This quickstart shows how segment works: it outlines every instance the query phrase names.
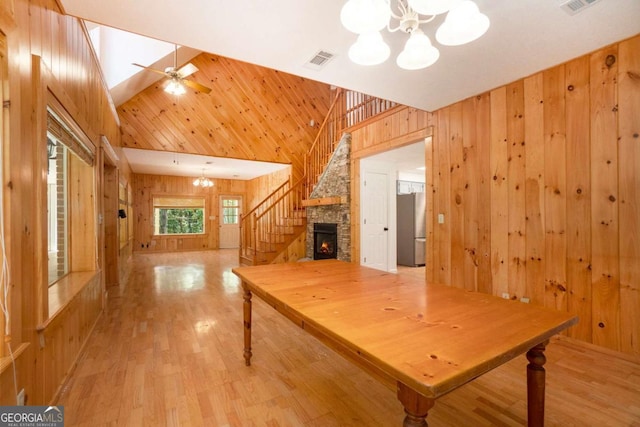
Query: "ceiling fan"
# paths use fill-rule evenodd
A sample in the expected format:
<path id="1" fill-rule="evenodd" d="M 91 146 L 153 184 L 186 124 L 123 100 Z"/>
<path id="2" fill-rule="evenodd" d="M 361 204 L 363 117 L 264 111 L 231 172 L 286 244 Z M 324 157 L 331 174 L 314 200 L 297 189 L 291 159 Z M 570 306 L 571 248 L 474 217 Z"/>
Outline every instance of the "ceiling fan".
<path id="1" fill-rule="evenodd" d="M 177 45 L 174 45 L 174 67 L 168 67 L 163 71 L 135 63 L 131 64 L 162 75 L 168 78 L 164 90 L 169 93 L 176 95 L 180 95 L 186 92 L 184 86 L 187 86 L 200 92 L 207 94 L 212 91 L 211 89 L 192 80 L 185 79 L 185 78 L 198 71 L 197 67 L 190 63 L 188 63 L 179 69 L 177 67 Z"/>

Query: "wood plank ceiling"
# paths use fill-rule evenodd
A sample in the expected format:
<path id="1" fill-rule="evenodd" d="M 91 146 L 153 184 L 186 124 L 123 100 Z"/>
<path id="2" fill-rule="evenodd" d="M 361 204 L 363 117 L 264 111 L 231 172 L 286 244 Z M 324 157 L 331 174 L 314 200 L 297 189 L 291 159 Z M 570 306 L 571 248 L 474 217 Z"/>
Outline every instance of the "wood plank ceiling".
<path id="1" fill-rule="evenodd" d="M 187 93 L 181 96 L 174 96 L 164 92 L 161 80 L 138 94 L 117 109 L 121 121 L 122 147 L 205 155 L 292 164 L 295 179 L 302 175 L 304 153 L 309 149 L 329 108 L 333 95 L 329 85 L 254 65 L 202 52 L 191 61 L 200 70 L 189 78 L 212 88 L 212 93 L 204 94 L 187 88 Z M 312 119 L 316 125 L 309 125 Z"/>

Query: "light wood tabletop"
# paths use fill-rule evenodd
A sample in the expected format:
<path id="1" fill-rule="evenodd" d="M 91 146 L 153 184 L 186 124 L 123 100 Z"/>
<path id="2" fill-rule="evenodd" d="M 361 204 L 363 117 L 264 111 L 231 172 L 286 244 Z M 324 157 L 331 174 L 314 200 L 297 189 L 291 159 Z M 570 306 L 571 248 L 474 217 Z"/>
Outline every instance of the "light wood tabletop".
<path id="1" fill-rule="evenodd" d="M 517 356 L 526 352 L 530 363 L 527 369 L 528 383 L 529 425 L 542 425 L 544 421 L 544 347 L 549 338 L 576 323 L 578 319 L 571 314 L 442 285 L 426 284 L 419 280 L 336 260 L 316 261 L 233 268 L 233 272 L 242 279 L 244 293 L 245 361 L 249 366 L 251 357 L 251 296 L 256 295 L 310 333 L 390 386 L 397 389 L 399 399 L 405 408 L 404 426 L 424 426 L 428 411 L 439 397 Z"/>

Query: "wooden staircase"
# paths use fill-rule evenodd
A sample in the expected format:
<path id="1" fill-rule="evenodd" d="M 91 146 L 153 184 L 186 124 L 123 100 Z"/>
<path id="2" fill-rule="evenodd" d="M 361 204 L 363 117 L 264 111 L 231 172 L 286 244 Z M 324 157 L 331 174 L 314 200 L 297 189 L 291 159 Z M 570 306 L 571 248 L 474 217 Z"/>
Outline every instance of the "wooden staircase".
<path id="1" fill-rule="evenodd" d="M 306 209 L 304 203 L 310 196 L 328 164 L 345 129 L 395 106 L 392 102 L 349 91 L 338 88 L 335 97 L 311 147 L 305 156 L 304 162 L 305 168 L 303 177 L 294 183 L 289 180 L 283 183 L 255 207 L 241 218 L 240 227 L 240 248 L 239 253 L 241 265 L 257 265 L 268 264 L 274 261 L 282 251 L 286 250 L 301 234 L 306 232 Z"/>
<path id="2" fill-rule="evenodd" d="M 242 217 L 240 225 L 240 265 L 256 265 L 269 264 L 302 233 L 306 232 L 306 208 L 302 206 L 303 194 L 303 180 L 293 184 L 289 180 L 283 183 L 252 210 Z"/>

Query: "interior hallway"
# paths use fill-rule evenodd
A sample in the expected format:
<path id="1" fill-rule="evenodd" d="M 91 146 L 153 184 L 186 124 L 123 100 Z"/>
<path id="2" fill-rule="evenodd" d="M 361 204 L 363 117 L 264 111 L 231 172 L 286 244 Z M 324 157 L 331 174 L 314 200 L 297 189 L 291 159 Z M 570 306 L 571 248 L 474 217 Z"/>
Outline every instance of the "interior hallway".
<path id="1" fill-rule="evenodd" d="M 256 297 L 253 302 L 253 358 L 251 367 L 245 367 L 242 355 L 242 293 L 239 280 L 230 270 L 237 265 L 238 251 L 234 250 L 134 255 L 131 273 L 126 284 L 109 292 L 108 304 L 57 403 L 65 406 L 65 426 L 389 426 L 401 426 L 404 413 L 394 393 L 301 330 Z M 564 338 L 553 340 L 547 348 L 547 390 L 546 421 L 548 426 L 640 426 L 640 363 L 628 356 L 621 358 L 605 350 Z M 521 426 L 526 424 L 526 358 L 521 356 L 438 400 L 428 417 L 429 426 Z"/>

